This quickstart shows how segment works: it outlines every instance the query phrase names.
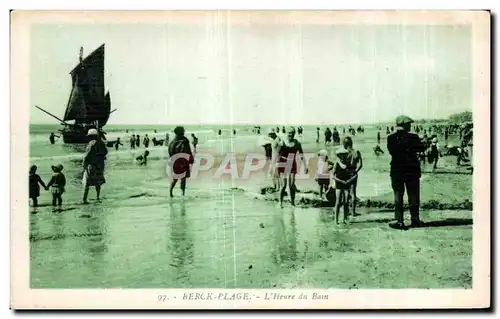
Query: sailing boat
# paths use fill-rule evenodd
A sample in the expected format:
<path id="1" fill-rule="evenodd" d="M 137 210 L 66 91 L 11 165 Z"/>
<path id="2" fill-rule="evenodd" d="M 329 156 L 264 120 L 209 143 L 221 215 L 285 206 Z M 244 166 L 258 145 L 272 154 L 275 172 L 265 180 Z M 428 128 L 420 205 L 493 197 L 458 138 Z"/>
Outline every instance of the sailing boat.
<path id="1" fill-rule="evenodd" d="M 116 110 L 111 111 L 111 103 L 109 91 L 105 93 L 104 78 L 104 63 L 105 45 L 103 44 L 84 59 L 83 58 L 83 48 L 80 49 L 80 54 L 79 63 L 70 73 L 72 80 L 72 89 L 69 97 L 64 116 L 62 120 L 46 111 L 38 107 L 41 110 L 59 120 L 65 127 L 60 130 L 64 143 L 71 144 L 85 143 L 89 141 L 87 134 L 88 130 L 92 128 L 97 128 L 103 138 L 105 133 L 101 130 L 106 124 L 111 113 Z"/>

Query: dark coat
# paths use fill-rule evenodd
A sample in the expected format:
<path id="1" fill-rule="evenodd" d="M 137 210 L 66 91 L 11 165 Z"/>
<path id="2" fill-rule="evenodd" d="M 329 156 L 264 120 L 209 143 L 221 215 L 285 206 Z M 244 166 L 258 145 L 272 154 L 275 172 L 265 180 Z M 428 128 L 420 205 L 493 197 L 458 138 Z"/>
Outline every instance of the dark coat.
<path id="1" fill-rule="evenodd" d="M 391 176 L 397 176 L 395 175 L 404 176 L 402 175 L 408 176 L 421 177 L 421 171 L 418 153 L 424 152 L 426 148 L 417 134 L 410 133 L 398 128 L 394 133 L 390 134 L 387 138 L 387 148 L 392 157 L 391 164 Z"/>

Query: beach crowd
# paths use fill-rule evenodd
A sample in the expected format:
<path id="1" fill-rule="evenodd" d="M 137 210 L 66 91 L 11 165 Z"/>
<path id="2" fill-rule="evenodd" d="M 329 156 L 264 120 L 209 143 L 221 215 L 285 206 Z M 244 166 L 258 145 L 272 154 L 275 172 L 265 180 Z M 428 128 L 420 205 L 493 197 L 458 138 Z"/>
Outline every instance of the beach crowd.
<path id="1" fill-rule="evenodd" d="M 389 225 L 394 228 L 406 229 L 403 216 L 403 204 L 405 191 L 407 192 L 412 227 L 418 227 L 422 225 L 419 215 L 421 167 L 428 162 L 435 171 L 438 166 L 439 158 L 443 156 L 456 156 L 458 165 L 468 161 L 472 173 L 473 137 L 473 123 L 455 124 L 433 124 L 424 126 L 413 121 L 410 117 L 402 115 L 397 117 L 393 126 L 385 126 L 385 132 L 387 143 L 386 148 L 391 157 L 390 170 L 390 177 L 394 198 L 395 222 Z M 332 203 L 336 223 L 342 222 L 348 223 L 351 216 L 357 216 L 356 210 L 358 174 L 363 168 L 363 157 L 360 151 L 355 148 L 353 138 L 358 134 L 364 134 L 363 125 L 338 128 L 325 128 L 323 134 L 324 148 L 315 154 L 317 158 L 317 168 L 314 174 L 319 191 L 319 196 Z M 267 174 L 272 182 L 272 189 L 278 193 L 280 206 L 284 207 L 284 198 L 289 194 L 291 205 L 295 206 L 295 199 L 297 191 L 296 180 L 300 164 L 303 172 L 308 175 L 308 167 L 301 141 L 304 130 L 302 126 L 296 127 L 277 127 L 268 130 L 261 143 L 264 150 L 263 158 L 267 165 Z M 197 154 L 198 137 L 191 133 L 191 142 L 185 135 L 185 127 L 179 126 L 174 129 L 174 137 L 171 141 L 169 134 L 165 134 L 165 139 L 150 138 L 146 133 L 143 138 L 138 134 L 132 134 L 129 140 L 130 149 L 136 149 L 143 145 L 146 150 L 135 158 L 139 165 L 147 165 L 150 146 L 168 146 L 168 160 L 171 180 L 169 194 L 173 198 L 175 186 L 179 183 L 182 195 L 185 195 L 187 181 L 190 177 Z M 89 140 L 83 158 L 82 176 L 83 192 L 82 204 L 88 204 L 89 187 L 94 187 L 96 191 L 96 200 L 100 200 L 101 187 L 106 181 L 104 175 L 108 147 L 114 147 L 116 151 L 123 145 L 119 137 L 116 141 L 106 141 L 103 134 L 93 127 L 87 133 Z M 45 183 L 37 173 L 37 165 L 31 165 L 29 173 L 29 195 L 36 213 L 41 186 L 51 192 L 54 210 L 61 210 L 66 183 L 62 164 L 52 166 L 53 174 L 49 182 Z M 384 127 L 378 126 L 376 136 L 377 143 L 373 148 L 374 155 L 379 156 L 385 153 L 381 143 Z M 460 145 L 447 144 L 451 135 L 459 135 Z M 321 128 L 316 127 L 316 143 L 320 144 Z M 261 135 L 261 126 L 255 126 L 251 132 Z M 55 136 L 52 132 L 49 138 L 51 144 L 55 143 Z M 331 145 L 338 146 L 334 151 L 330 152 L 326 149 Z M 445 147 L 440 146 L 439 139 L 445 141 Z M 343 214 L 341 221 L 340 217 L 341 210 Z"/>

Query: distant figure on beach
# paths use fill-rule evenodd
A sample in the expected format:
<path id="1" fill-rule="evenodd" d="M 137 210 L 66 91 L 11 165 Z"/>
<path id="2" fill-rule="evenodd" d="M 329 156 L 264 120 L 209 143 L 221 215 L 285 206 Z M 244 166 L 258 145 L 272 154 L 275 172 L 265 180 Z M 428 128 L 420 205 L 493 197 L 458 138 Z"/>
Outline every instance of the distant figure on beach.
<path id="1" fill-rule="evenodd" d="M 377 133 L 377 144 L 380 144 L 381 140 L 381 138 L 380 129 Z"/>
<path id="2" fill-rule="evenodd" d="M 393 228 L 400 229 L 405 229 L 404 219 L 403 215 L 404 209 L 404 199 L 405 187 L 408 194 L 408 200 L 410 208 L 411 220 L 412 227 L 417 227 L 421 225 L 419 214 L 420 196 L 420 185 L 421 169 L 418 154 L 425 151 L 425 146 L 416 134 L 410 133 L 413 120 L 407 116 L 401 115 L 396 118 L 396 124 L 397 128 L 395 132 L 387 137 L 387 148 L 392 158 L 391 162 L 390 177 L 395 199 L 395 215 L 396 223 L 389 225 Z"/>
<path id="3" fill-rule="evenodd" d="M 282 128 L 282 133 L 285 134 L 286 133 L 286 129 L 284 125 Z"/>
<path id="4" fill-rule="evenodd" d="M 32 200 L 33 206 L 36 209 L 38 206 L 38 198 L 40 195 L 40 185 L 42 185 L 45 190 L 48 190 L 48 188 L 38 174 L 36 174 L 37 169 L 37 165 L 33 165 L 30 167 L 29 176 L 29 198 Z"/>
<path id="5" fill-rule="evenodd" d="M 302 145 L 295 137 L 295 127 L 290 127 L 284 140 L 280 140 L 277 150 L 278 156 L 276 166 L 280 180 L 281 187 L 280 200 L 280 205 L 283 209 L 283 200 L 285 195 L 287 184 L 289 184 L 290 197 L 292 206 L 295 206 L 295 195 L 296 191 L 295 180 L 295 176 L 297 172 L 297 165 L 296 160 L 297 152 L 305 171 L 306 175 L 309 172 L 304 159 Z"/>
<path id="6" fill-rule="evenodd" d="M 123 144 L 121 142 L 119 136 L 116 141 L 114 147 L 115 145 L 115 150 L 118 150 L 120 145 L 123 146 Z"/>
<path id="7" fill-rule="evenodd" d="M 237 130 L 233 129 L 233 135 L 236 135 L 236 131 Z"/>
<path id="8" fill-rule="evenodd" d="M 352 197 L 351 200 L 352 212 L 351 210 L 353 216 L 356 216 L 357 193 L 358 173 L 363 167 L 363 160 L 360 151 L 353 148 L 353 142 L 351 136 L 344 137 L 343 143 L 344 149 L 347 150 L 347 170 L 349 170 L 350 180 L 349 186 L 351 188 L 349 193 Z"/>
<path id="9" fill-rule="evenodd" d="M 218 134 L 220 137 L 222 132 L 220 128 L 218 131 Z"/>
<path id="10" fill-rule="evenodd" d="M 157 130 L 155 128 L 154 133 L 157 133 Z"/>
<path id="11" fill-rule="evenodd" d="M 146 135 L 145 133 L 144 141 L 143 139 L 143 144 L 145 148 L 148 148 L 150 140 L 147 133 Z"/>
<path id="12" fill-rule="evenodd" d="M 377 144 L 373 149 L 376 156 L 381 156 L 379 155 L 384 154 L 384 152 L 381 148 L 379 144 Z"/>
<path id="13" fill-rule="evenodd" d="M 332 132 L 331 132 L 330 128 L 327 127 L 325 130 L 324 134 L 325 138 L 325 146 L 330 145 L 331 143 Z"/>
<path id="14" fill-rule="evenodd" d="M 55 137 L 56 137 L 54 133 L 52 132 L 51 131 L 49 138 L 49 140 L 52 145 L 55 144 Z"/>
<path id="15" fill-rule="evenodd" d="M 140 135 L 138 134 L 137 133 L 135 141 L 136 143 L 136 147 L 140 147 L 141 140 L 140 139 Z"/>
<path id="16" fill-rule="evenodd" d="M 462 140 L 461 142 L 462 148 L 466 148 L 467 150 L 468 159 L 470 163 L 471 167 L 473 167 L 473 127 L 472 123 L 471 123 L 466 124 L 466 125 L 462 135 Z"/>
<path id="17" fill-rule="evenodd" d="M 143 153 L 144 154 L 137 157 L 136 160 L 138 163 L 138 164 L 142 166 L 142 165 L 146 166 L 147 164 L 147 159 L 149 155 L 150 154 L 148 150 L 147 150 Z"/>
<path id="18" fill-rule="evenodd" d="M 55 210 L 56 204 L 57 204 L 59 210 L 61 210 L 62 204 L 62 195 L 65 191 L 66 179 L 62 171 L 64 166 L 60 164 L 55 166 L 51 166 L 54 173 L 51 178 L 51 179 L 47 185 L 48 188 L 50 188 L 52 195 L 52 205 Z"/>
<path id="19" fill-rule="evenodd" d="M 131 138 L 130 139 L 130 145 L 131 149 L 135 149 L 135 145 L 136 143 L 135 138 L 136 140 L 135 135 L 136 134 L 132 134 Z"/>
<path id="20" fill-rule="evenodd" d="M 198 143 L 198 139 L 194 133 L 191 134 L 191 135 L 193 139 L 192 144 L 193 142 L 193 147 L 195 154 L 196 152 Z"/>
<path id="21" fill-rule="evenodd" d="M 173 175 L 179 175 L 183 174 L 183 176 L 173 176 L 173 180 L 170 187 L 170 197 L 173 197 L 173 190 L 178 180 L 180 179 L 180 185 L 183 197 L 185 195 L 186 185 L 186 179 L 190 177 L 190 165 L 193 164 L 194 160 L 193 154 L 192 154 L 189 141 L 184 135 L 185 131 L 184 127 L 179 126 L 174 129 L 175 136 L 169 146 L 170 165 Z M 177 154 L 176 158 L 172 159 Z"/>
<path id="22" fill-rule="evenodd" d="M 318 184 L 319 188 L 319 194 L 320 198 L 323 198 L 323 191 L 326 195 L 330 187 L 330 175 L 334 167 L 334 163 L 329 160 L 328 151 L 323 149 L 318 152 L 318 156 L 317 173 L 315 180 Z"/>
<path id="23" fill-rule="evenodd" d="M 320 137 L 320 128 L 318 127 L 317 126 L 316 137 L 317 135 L 316 139 L 316 143 L 319 143 Z"/>
<path id="24" fill-rule="evenodd" d="M 441 155 L 439 150 L 439 146 L 437 137 L 433 137 L 430 144 L 428 151 L 428 158 L 429 164 L 434 164 L 433 166 L 433 170 L 437 169 L 437 165 L 439 158 Z"/>
<path id="25" fill-rule="evenodd" d="M 279 134 L 280 132 L 280 128 L 278 127 L 276 127 L 276 133 Z"/>
<path id="26" fill-rule="evenodd" d="M 336 127 L 334 127 L 332 133 L 332 140 L 335 145 L 341 144 L 340 143 L 340 135 Z"/>
<path id="27" fill-rule="evenodd" d="M 89 187 L 93 186 L 96 190 L 96 195 L 98 202 L 100 198 L 101 185 L 105 183 L 104 171 L 106 156 L 108 152 L 106 146 L 99 137 L 96 129 L 90 129 L 87 134 L 91 139 L 86 148 L 83 164 L 84 171 L 83 178 L 83 183 L 85 187 L 83 198 L 83 203 L 88 205 L 87 196 L 88 198 Z"/>

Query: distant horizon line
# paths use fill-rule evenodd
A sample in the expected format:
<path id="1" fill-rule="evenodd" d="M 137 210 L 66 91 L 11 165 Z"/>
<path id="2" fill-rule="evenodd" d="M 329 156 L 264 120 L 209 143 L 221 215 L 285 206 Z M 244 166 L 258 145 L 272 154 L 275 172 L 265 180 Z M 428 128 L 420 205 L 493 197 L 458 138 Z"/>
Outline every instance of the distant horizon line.
<path id="1" fill-rule="evenodd" d="M 268 123 L 237 123 L 233 124 L 229 123 L 163 123 L 120 123 L 106 124 L 106 126 L 137 126 L 141 125 L 156 126 L 174 126 L 178 125 L 191 126 L 189 125 L 198 126 L 206 125 L 215 126 L 219 125 L 224 126 L 270 126 L 274 125 L 279 126 L 332 126 L 365 125 L 372 125 L 387 124 L 394 123 L 395 126 L 395 120 L 390 121 L 371 122 L 357 123 L 333 123 L 329 124 L 323 123 L 299 124 L 295 123 L 290 124 Z M 433 119 L 413 119 L 417 122 L 442 121 L 450 120 L 447 118 L 437 118 Z M 29 125 L 63 125 L 59 123 L 36 123 L 30 122 Z"/>

